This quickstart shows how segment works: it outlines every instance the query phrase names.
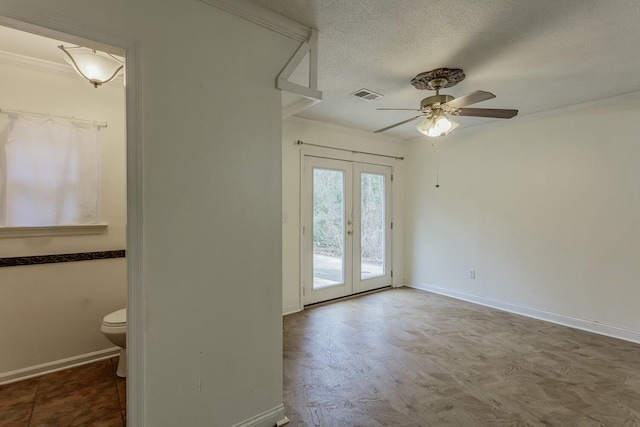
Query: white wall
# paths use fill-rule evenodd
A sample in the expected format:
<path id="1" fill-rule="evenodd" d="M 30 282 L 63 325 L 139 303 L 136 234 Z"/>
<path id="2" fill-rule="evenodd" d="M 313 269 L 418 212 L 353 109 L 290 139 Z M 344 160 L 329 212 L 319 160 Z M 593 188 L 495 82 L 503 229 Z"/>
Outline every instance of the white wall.
<path id="1" fill-rule="evenodd" d="M 533 120 L 515 120 L 506 126 L 474 131 L 453 133 L 442 140 L 440 152 L 440 189 L 435 188 L 435 149 L 424 140 L 407 146 L 406 275 L 412 285 L 630 339 L 640 340 L 640 311 L 637 306 L 640 299 L 640 220 L 640 101 L 637 97 L 622 103 L 557 114 Z M 471 268 L 476 268 L 476 280 L 468 279 Z"/>
<path id="2" fill-rule="evenodd" d="M 114 347 L 99 330 L 104 315 L 126 306 L 126 259 L 114 259 L 54 264 L 0 268 L 0 356 L 0 378 L 10 372 Z M 109 224 L 106 233 L 99 235 L 10 238 L 0 237 L 0 257 L 12 257 L 125 249 L 126 206 L 125 163 L 124 87 L 116 82 L 96 89 L 77 75 L 68 75 L 0 62 L 0 108 L 78 117 L 107 122 L 109 126 L 101 129 L 101 222 Z M 0 133 L 6 136 L 8 116 L 0 113 Z"/>
<path id="3" fill-rule="evenodd" d="M 94 29 L 139 42 L 141 70 L 141 110 L 143 179 L 143 260 L 133 268 L 142 270 L 145 295 L 144 373 L 145 379 L 145 423 L 150 426 L 203 425 L 230 426 L 282 405 L 281 146 L 281 96 L 274 81 L 300 43 L 196 0 L 114 0 L 110 2 L 78 0 L 1 0 L 0 10 L 38 22 L 71 22 L 81 30 Z"/>
<path id="4" fill-rule="evenodd" d="M 300 302 L 300 209 L 301 151 L 311 154 L 319 154 L 331 157 L 393 166 L 394 180 L 392 188 L 394 228 L 393 237 L 393 286 L 404 285 L 403 239 L 404 235 L 403 224 L 404 186 L 404 161 L 360 154 L 353 154 L 339 151 L 295 144 L 299 140 L 309 143 L 396 156 L 404 156 L 404 147 L 401 141 L 336 126 L 323 124 L 293 117 L 283 120 L 282 151 L 282 176 L 283 188 L 282 213 L 289 219 L 283 226 L 282 232 L 283 252 L 283 313 L 286 314 L 298 311 L 302 308 Z"/>

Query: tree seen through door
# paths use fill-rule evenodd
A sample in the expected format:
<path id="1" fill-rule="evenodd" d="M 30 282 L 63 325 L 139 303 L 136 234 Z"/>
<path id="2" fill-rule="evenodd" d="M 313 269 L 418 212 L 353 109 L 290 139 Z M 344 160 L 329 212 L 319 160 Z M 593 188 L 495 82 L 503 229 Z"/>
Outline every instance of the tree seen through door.
<path id="1" fill-rule="evenodd" d="M 313 285 L 315 289 L 344 283 L 344 270 L 345 208 L 345 180 L 343 171 L 337 170 L 314 168 L 313 175 L 313 259 L 314 281 Z M 384 238 L 385 216 L 385 182 L 384 175 L 371 173 L 361 173 L 360 178 L 361 215 L 360 222 L 361 280 L 384 275 L 385 242 Z"/>
<path id="2" fill-rule="evenodd" d="M 361 173 L 360 179 L 361 185 L 360 198 L 361 196 L 361 216 L 360 220 L 361 236 L 361 279 L 365 279 L 384 275 L 385 241 L 385 235 L 384 231 L 385 225 L 385 191 L 384 187 L 385 183 L 384 175 L 371 173 Z"/>
<path id="3" fill-rule="evenodd" d="M 344 283 L 344 231 L 345 205 L 344 201 L 345 191 L 345 180 L 344 171 L 315 168 L 313 178 L 313 255 L 314 277 L 314 288 L 319 288 Z"/>

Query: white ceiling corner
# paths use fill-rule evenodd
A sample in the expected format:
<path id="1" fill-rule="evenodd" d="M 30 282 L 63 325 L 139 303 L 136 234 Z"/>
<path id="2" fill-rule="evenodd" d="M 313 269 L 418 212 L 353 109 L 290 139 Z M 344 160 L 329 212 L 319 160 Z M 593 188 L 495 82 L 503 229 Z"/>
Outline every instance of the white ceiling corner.
<path id="1" fill-rule="evenodd" d="M 303 125 L 346 134 L 392 143 L 403 143 L 403 140 L 393 136 L 379 133 L 373 133 L 339 125 L 333 124 L 333 123 L 317 121 L 293 115 L 288 117 L 286 121 L 291 123 Z"/>
<path id="2" fill-rule="evenodd" d="M 304 41 L 308 40 L 311 33 L 311 28 L 305 26 L 294 20 L 290 19 L 283 15 L 274 12 L 267 8 L 264 8 L 255 3 L 245 0 L 199 0 L 245 19 L 289 37 L 300 41 Z"/>

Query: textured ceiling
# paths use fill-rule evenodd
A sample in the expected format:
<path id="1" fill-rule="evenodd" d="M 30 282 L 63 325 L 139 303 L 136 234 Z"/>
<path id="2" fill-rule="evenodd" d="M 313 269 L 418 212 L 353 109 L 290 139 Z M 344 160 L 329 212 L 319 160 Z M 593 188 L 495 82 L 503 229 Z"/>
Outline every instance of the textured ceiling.
<path id="1" fill-rule="evenodd" d="M 380 112 L 376 108 L 418 108 L 421 99 L 434 93 L 414 89 L 409 82 L 418 73 L 440 67 L 463 68 L 467 78 L 456 86 L 442 92 L 458 97 L 479 89 L 493 92 L 498 97 L 472 106 L 482 108 L 517 108 L 524 115 L 628 93 L 640 91 L 640 0 L 395 0 L 250 0 L 255 3 L 308 26 L 319 29 L 319 87 L 324 93 L 324 101 L 295 115 L 368 131 L 372 131 L 412 116 L 412 112 Z M 419 137 L 414 122 L 389 131 L 385 134 L 404 139 Z M 348 95 L 363 87 L 386 96 L 369 103 Z M 495 120 L 463 117 L 456 120 L 463 126 L 472 126 Z"/>

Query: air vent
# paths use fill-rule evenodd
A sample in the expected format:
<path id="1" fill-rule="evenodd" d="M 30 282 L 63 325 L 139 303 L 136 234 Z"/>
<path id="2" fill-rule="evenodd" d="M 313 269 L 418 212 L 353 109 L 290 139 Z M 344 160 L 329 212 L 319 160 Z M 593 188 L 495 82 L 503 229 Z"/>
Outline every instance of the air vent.
<path id="1" fill-rule="evenodd" d="M 372 101 L 379 98 L 383 96 L 384 95 L 379 94 L 367 89 L 363 88 L 351 94 L 352 95 L 357 97 L 368 101 Z"/>

